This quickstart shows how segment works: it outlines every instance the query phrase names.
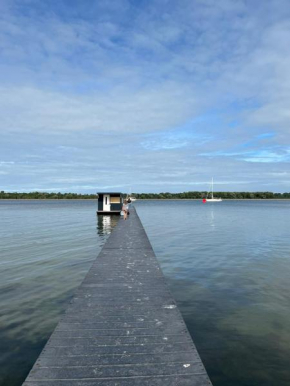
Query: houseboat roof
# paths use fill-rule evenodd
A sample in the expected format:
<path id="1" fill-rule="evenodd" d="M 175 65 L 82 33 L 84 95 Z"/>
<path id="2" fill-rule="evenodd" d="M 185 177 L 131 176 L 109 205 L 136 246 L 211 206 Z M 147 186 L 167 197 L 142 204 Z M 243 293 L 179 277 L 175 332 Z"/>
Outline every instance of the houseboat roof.
<path id="1" fill-rule="evenodd" d="M 122 195 L 122 193 L 120 192 L 97 192 L 98 195 L 102 195 L 106 194 L 113 195 Z"/>

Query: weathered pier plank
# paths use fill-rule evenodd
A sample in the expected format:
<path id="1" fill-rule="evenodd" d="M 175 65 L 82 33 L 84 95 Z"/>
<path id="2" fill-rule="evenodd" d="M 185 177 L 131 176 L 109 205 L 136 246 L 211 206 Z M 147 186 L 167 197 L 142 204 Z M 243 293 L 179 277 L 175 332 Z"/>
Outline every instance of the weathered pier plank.
<path id="1" fill-rule="evenodd" d="M 134 208 L 127 221 L 121 220 L 112 233 L 68 307 L 64 316 L 54 331 L 26 380 L 23 386 L 53 385 L 58 386 L 134 386 L 209 386 L 211 383 L 175 302 L 168 288 L 148 238 Z"/>

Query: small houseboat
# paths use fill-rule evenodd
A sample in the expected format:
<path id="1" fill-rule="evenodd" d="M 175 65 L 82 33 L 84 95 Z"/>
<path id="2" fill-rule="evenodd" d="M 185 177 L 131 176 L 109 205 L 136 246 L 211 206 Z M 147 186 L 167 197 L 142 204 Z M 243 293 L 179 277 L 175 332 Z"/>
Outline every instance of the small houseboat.
<path id="1" fill-rule="evenodd" d="M 97 214 L 105 214 L 120 215 L 122 210 L 123 200 L 122 193 L 118 192 L 101 192 L 96 194 L 98 194 L 98 209 Z"/>

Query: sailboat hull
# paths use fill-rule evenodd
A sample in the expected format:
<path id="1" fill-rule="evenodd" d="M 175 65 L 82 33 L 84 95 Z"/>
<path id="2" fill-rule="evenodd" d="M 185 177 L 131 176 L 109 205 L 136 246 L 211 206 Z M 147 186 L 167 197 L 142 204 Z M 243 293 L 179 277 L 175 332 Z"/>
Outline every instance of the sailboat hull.
<path id="1" fill-rule="evenodd" d="M 223 200 L 220 198 L 210 198 L 205 200 L 207 201 L 205 202 L 220 202 Z"/>

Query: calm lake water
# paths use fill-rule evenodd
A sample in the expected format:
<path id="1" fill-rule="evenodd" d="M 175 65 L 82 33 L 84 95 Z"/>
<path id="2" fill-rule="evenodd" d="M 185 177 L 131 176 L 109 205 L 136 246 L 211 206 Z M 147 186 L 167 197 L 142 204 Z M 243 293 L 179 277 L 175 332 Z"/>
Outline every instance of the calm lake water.
<path id="1" fill-rule="evenodd" d="M 203 204 L 199 201 L 137 201 L 135 205 L 167 279 L 214 386 L 290 386 L 290 240 L 289 233 L 290 201 L 225 201 L 214 204 Z M 73 201 L 11 201 L 1 200 L 0 205 L 0 386 L 20 386 L 24 380 L 58 321 L 74 291 L 83 279 L 117 221 L 117 217 L 96 216 L 97 202 L 93 200 Z"/>

